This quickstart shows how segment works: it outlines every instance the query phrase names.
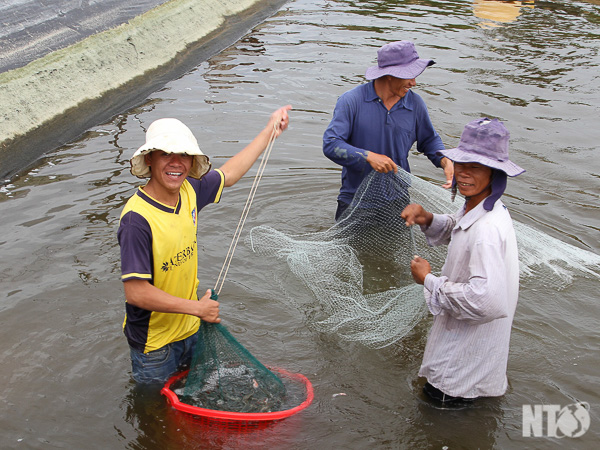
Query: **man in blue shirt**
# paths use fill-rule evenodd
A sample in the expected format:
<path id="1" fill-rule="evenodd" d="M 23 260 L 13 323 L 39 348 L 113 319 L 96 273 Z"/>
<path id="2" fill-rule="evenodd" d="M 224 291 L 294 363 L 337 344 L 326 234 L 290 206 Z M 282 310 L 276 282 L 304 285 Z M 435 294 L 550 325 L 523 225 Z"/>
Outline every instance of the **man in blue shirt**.
<path id="1" fill-rule="evenodd" d="M 373 170 L 384 173 L 397 172 L 398 164 L 409 173 L 408 152 L 416 141 L 418 151 L 423 153 L 438 167 L 443 167 L 447 182 L 442 186 L 450 188 L 453 175 L 453 165 L 450 160 L 436 154 L 445 147 L 433 126 L 423 99 L 410 89 L 416 85 L 415 78 L 435 61 L 419 58 L 413 43 L 408 40 L 385 44 L 378 52 L 378 65 L 367 69 L 366 78 L 373 81 L 356 87 L 340 96 L 335 107 L 333 118 L 323 136 L 323 153 L 335 163 L 342 166 L 342 184 L 338 198 L 338 207 L 335 218 L 339 219 L 351 202 L 356 190 L 364 178 Z"/>

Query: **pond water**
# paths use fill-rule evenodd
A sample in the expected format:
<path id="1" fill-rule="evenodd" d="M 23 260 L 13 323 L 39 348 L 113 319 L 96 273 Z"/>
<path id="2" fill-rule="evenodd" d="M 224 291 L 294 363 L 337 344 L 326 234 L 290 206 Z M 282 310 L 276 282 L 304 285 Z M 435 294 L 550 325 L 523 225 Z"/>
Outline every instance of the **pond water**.
<path id="1" fill-rule="evenodd" d="M 577 276 L 565 287 L 541 286 L 524 278 L 514 323 L 508 367 L 509 389 L 505 396 L 458 410 L 440 410 L 423 400 L 417 375 L 431 319 L 423 320 L 408 337 L 378 351 L 309 329 L 307 313 L 277 300 L 283 295 L 306 295 L 300 283 L 292 277 L 274 279 L 274 260 L 256 257 L 247 246 L 239 245 L 220 296 L 223 324 L 263 364 L 305 374 L 314 385 L 315 399 L 311 406 L 295 416 L 262 428 L 237 430 L 214 426 L 173 411 L 156 391 L 137 389 L 131 381 L 128 347 L 121 331 L 124 310 L 116 232 L 121 208 L 141 182 L 129 173 L 129 157 L 144 142 L 144 131 L 155 118 L 176 117 L 189 125 L 216 168 L 239 150 L 264 126 L 271 111 L 289 102 L 293 107 L 289 131 L 277 140 L 245 226 L 269 225 L 292 235 L 320 231 L 332 226 L 341 170 L 322 155 L 321 140 L 338 95 L 364 81 L 364 70 L 375 63 L 377 49 L 387 41 L 413 39 L 421 56 L 437 61 L 418 78 L 415 90 L 425 99 L 433 122 L 447 147 L 456 145 L 466 122 L 487 115 L 502 119 L 511 132 L 511 159 L 528 171 L 510 182 L 504 200 L 514 219 L 582 250 L 600 254 L 600 167 L 598 160 L 600 93 L 600 8 L 596 2 L 570 1 L 387 1 L 295 0 L 230 47 L 167 84 L 136 107 L 88 130 L 80 139 L 49 153 L 0 187 L 0 288 L 2 406 L 0 445 L 4 448 L 400 448 L 595 448 L 600 437 L 598 278 Z M 203 209 L 199 223 L 200 288 L 213 287 L 253 180 L 249 175 L 224 193 L 221 203 Z M 523 405 L 568 405 L 578 402 L 590 404 L 590 428 L 581 438 L 523 437 Z M 442 172 L 416 151 L 410 158 L 413 173 L 438 185 L 443 182 Z"/>

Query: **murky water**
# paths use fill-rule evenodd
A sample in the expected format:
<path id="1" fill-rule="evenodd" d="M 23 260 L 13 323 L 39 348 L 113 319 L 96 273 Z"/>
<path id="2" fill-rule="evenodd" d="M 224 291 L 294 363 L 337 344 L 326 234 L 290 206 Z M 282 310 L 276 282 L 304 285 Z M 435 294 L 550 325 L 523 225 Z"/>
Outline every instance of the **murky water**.
<path id="1" fill-rule="evenodd" d="M 418 78 L 417 92 L 425 98 L 433 121 L 447 146 L 455 145 L 465 123 L 484 114 L 501 118 L 512 133 L 511 158 L 528 172 L 510 181 L 505 201 L 515 219 L 580 248 L 600 254 L 598 132 L 600 7 L 591 2 L 373 1 L 300 0 L 291 2 L 240 41 L 150 97 L 144 104 L 90 130 L 79 140 L 46 155 L 34 167 L 4 184 L 0 192 L 0 288 L 2 406 L 0 443 L 3 448 L 355 448 L 595 448 L 600 437 L 600 394 L 598 279 L 577 278 L 563 290 L 523 282 L 513 330 L 508 371 L 510 387 L 506 395 L 463 410 L 437 410 L 422 399 L 417 374 L 430 323 L 428 319 L 399 344 L 375 351 L 308 330 L 304 311 L 290 309 L 276 299 L 283 293 L 306 295 L 294 277 L 273 281 L 273 260 L 259 259 L 245 246 L 238 247 L 221 296 L 223 322 L 260 362 L 307 375 L 315 389 L 315 403 L 298 415 L 259 429 L 232 430 L 191 419 L 171 410 L 158 393 L 136 389 L 130 380 L 128 348 L 120 329 L 124 312 L 116 233 L 120 210 L 140 181 L 129 174 L 128 159 L 144 138 L 144 129 L 158 117 L 178 117 L 193 129 L 217 168 L 255 135 L 274 108 L 290 102 L 294 107 L 290 129 L 277 141 L 245 228 L 266 224 L 293 234 L 324 230 L 332 224 L 340 171 L 321 154 L 321 138 L 338 95 L 363 80 L 364 68 L 375 63 L 376 48 L 389 40 L 414 39 L 421 56 L 435 59 L 438 63 Z M 222 202 L 202 211 L 199 229 L 200 286 L 213 287 L 252 181 L 250 176 L 225 192 Z M 591 428 L 580 438 L 523 437 L 523 405 L 552 404 L 564 406 L 577 402 L 590 403 Z M 442 175 L 422 155 L 411 156 L 412 172 L 441 185 Z"/>

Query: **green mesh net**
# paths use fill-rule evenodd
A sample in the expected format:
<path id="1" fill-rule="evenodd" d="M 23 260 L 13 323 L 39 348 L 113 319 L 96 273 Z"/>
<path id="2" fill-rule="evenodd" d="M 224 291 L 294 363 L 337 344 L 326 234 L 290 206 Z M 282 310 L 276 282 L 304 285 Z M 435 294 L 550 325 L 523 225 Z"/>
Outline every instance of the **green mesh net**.
<path id="1" fill-rule="evenodd" d="M 202 322 L 199 332 L 199 337 L 189 371 L 183 387 L 177 391 L 180 401 L 189 405 L 207 409 L 245 413 L 262 413 L 282 410 L 286 397 L 286 388 L 279 376 L 274 373 L 262 364 L 230 334 L 226 327 L 221 324 Z"/>
<path id="2" fill-rule="evenodd" d="M 254 227 L 246 242 L 258 255 L 274 257 L 285 263 L 273 266 L 290 272 L 301 281 L 311 295 L 304 295 L 296 291 L 288 292 L 290 283 L 286 281 L 287 273 L 273 271 L 274 279 L 279 279 L 283 292 L 277 299 L 287 302 L 306 314 L 307 325 L 319 332 L 332 333 L 346 340 L 358 342 L 376 348 L 387 346 L 399 340 L 412 330 L 427 314 L 422 286 L 415 284 L 410 272 L 410 262 L 415 253 L 429 261 L 435 274 L 439 274 L 445 260 L 447 250 L 445 246 L 429 247 L 419 227 L 408 228 L 400 215 L 407 203 L 419 203 L 429 211 L 437 213 L 454 213 L 463 205 L 463 199 L 452 203 L 450 192 L 400 169 L 397 174 L 372 172 L 363 182 L 356 193 L 353 202 L 337 223 L 325 231 L 299 235 L 289 235 L 267 226 Z M 600 279 L 600 256 L 562 242 L 521 223 L 513 221 L 519 248 L 521 277 L 527 277 L 530 285 L 565 287 L 577 275 Z"/>

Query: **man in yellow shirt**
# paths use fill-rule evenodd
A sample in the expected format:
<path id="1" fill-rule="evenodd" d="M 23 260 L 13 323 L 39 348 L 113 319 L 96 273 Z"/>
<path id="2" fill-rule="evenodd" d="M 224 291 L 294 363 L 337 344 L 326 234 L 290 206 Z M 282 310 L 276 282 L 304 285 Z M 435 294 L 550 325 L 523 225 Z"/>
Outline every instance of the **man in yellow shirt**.
<path id="1" fill-rule="evenodd" d="M 176 119 L 159 119 L 151 124 L 146 135 L 146 143 L 136 151 L 131 160 L 131 173 L 141 178 L 151 178 L 128 201 L 121 214 L 118 239 L 121 250 L 121 269 L 126 301 L 126 315 L 123 326 L 130 348 L 133 379 L 140 384 L 162 383 L 191 361 L 200 321 L 219 322 L 219 303 L 210 299 L 210 289 L 198 300 L 197 291 L 199 283 L 197 276 L 198 259 L 196 238 L 199 210 L 210 203 L 219 203 L 224 187 L 232 186 L 247 172 L 267 146 L 272 134 L 279 136 L 288 126 L 290 105 L 274 111 L 267 125 L 248 146 L 228 160 L 220 169 L 212 170 L 208 157 L 202 153 L 193 134 L 188 127 Z"/>

